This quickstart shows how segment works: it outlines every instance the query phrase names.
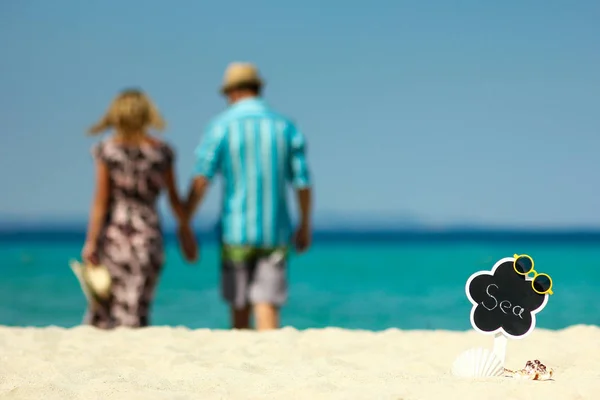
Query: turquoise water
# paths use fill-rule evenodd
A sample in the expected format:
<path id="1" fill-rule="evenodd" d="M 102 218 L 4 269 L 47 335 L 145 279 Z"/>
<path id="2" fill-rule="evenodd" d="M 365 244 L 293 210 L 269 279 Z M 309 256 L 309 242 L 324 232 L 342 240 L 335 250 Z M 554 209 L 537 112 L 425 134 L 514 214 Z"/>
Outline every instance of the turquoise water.
<path id="1" fill-rule="evenodd" d="M 462 330 L 470 328 L 469 315 L 470 305 L 464 293 L 464 285 L 470 274 L 479 270 L 490 269 L 498 259 L 518 253 L 527 253 L 535 258 L 537 271 L 553 276 L 555 293 L 538 317 L 538 327 L 556 329 L 575 324 L 600 324 L 600 308 L 598 304 L 600 276 L 600 247 L 596 240 L 558 239 L 489 239 L 458 238 L 439 240 L 435 239 L 402 237 L 379 240 L 373 236 L 358 234 L 351 238 L 318 240 L 308 254 L 293 257 L 290 262 L 290 299 L 282 314 L 282 324 L 300 328 L 333 326 L 377 330 L 393 327 L 405 329 L 441 329 Z M 84 310 L 84 299 L 77 282 L 69 269 L 68 260 L 79 255 L 81 241 L 69 237 L 43 236 L 33 240 L 20 238 L 0 239 L 0 325 L 27 326 L 73 326 L 80 323 Z M 192 328 L 228 328 L 228 308 L 221 300 L 218 287 L 217 246 L 210 243 L 204 245 L 201 264 L 194 266 L 184 264 L 175 245 L 171 242 L 168 247 L 168 262 L 162 277 L 153 311 L 153 325 L 183 325 Z"/>

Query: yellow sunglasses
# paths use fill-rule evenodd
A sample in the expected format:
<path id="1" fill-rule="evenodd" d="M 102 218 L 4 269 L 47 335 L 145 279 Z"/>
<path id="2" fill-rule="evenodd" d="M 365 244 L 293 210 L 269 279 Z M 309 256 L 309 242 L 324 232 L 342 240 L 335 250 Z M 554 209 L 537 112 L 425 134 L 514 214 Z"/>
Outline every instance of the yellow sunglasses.
<path id="1" fill-rule="evenodd" d="M 552 289 L 553 283 L 551 278 L 548 274 L 542 273 L 538 273 L 534 268 L 534 260 L 528 255 L 519 255 L 515 254 L 513 266 L 515 271 L 519 274 L 525 276 L 533 274 L 532 287 L 535 292 L 542 295 L 547 294 L 552 295 L 553 293 Z"/>

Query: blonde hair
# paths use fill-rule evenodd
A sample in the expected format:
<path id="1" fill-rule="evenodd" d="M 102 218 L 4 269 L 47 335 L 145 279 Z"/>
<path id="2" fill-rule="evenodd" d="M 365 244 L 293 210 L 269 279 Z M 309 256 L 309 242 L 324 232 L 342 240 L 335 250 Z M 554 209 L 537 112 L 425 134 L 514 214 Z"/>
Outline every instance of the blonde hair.
<path id="1" fill-rule="evenodd" d="M 159 131 L 164 130 L 166 124 L 156 107 L 148 96 L 140 90 L 136 89 L 128 89 L 121 92 L 113 101 L 103 117 L 88 130 L 88 134 L 95 135 L 99 134 L 110 129 L 115 129 L 122 133 L 137 132 L 149 128 Z"/>

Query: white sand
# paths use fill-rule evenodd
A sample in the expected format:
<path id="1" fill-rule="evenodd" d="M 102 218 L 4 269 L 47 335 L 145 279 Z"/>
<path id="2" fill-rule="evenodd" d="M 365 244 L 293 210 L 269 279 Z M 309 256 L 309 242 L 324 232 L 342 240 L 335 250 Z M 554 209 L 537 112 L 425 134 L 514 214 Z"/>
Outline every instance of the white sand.
<path id="1" fill-rule="evenodd" d="M 199 330 L 159 327 L 136 331 L 126 330 L 104 332 L 85 327 L 66 330 L 57 328 L 0 328 L 0 399 L 82 399 L 167 400 L 188 399 L 344 399 L 405 399 L 493 400 L 528 399 L 555 400 L 600 399 L 600 327 L 577 326 L 556 332 L 537 330 L 527 339 L 508 342 L 507 368 L 521 368 L 528 359 L 538 359 L 555 369 L 555 381 L 523 381 L 502 377 L 478 381 L 460 380 L 450 374 L 449 369 L 454 359 L 462 350 L 477 346 L 491 347 L 493 338 L 472 332 L 420 331 L 389 330 L 384 332 L 352 331 L 337 329 L 299 331 L 289 328 L 266 333 Z"/>

